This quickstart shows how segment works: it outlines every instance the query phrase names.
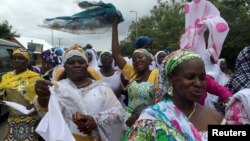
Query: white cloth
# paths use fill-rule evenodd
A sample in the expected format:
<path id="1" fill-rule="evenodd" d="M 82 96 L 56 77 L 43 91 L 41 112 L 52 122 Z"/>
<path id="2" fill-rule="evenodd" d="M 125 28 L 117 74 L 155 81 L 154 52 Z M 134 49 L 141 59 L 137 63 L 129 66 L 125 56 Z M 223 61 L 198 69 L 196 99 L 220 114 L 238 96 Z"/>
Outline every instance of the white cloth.
<path id="1" fill-rule="evenodd" d="M 96 70 L 98 70 L 99 67 L 98 66 L 97 56 L 93 49 L 87 49 L 86 52 L 90 53 L 92 56 L 92 60 L 88 62 L 88 65 L 92 67 Z"/>
<path id="2" fill-rule="evenodd" d="M 101 57 L 103 54 L 107 52 L 111 54 L 112 56 L 112 52 L 108 50 L 105 50 L 101 52 L 98 58 L 98 66 L 101 67 L 102 66 Z M 115 62 L 113 58 L 112 64 L 112 68 L 115 68 Z"/>
<path id="3" fill-rule="evenodd" d="M 205 132 L 200 132 L 201 134 L 202 141 L 207 141 L 208 139 L 208 131 L 203 131 Z"/>
<path id="4" fill-rule="evenodd" d="M 36 132 L 42 136 L 46 141 L 75 141 L 75 140 L 63 117 L 61 110 L 61 105 L 60 107 L 59 101 L 55 93 L 52 92 L 55 90 L 51 90 L 52 93 L 51 94 L 48 107 L 50 109 L 48 113 L 43 117 L 38 126 L 36 129 Z M 49 89 L 55 89 L 53 88 L 55 87 L 51 88 Z"/>
<path id="5" fill-rule="evenodd" d="M 108 77 L 104 76 L 100 71 L 99 69 L 99 72 L 102 76 L 102 81 L 106 83 L 113 91 L 114 92 L 115 92 L 120 89 L 122 88 L 121 75 L 121 71 L 115 71 L 114 74 Z M 122 95 L 120 95 L 120 97 L 118 99 L 121 104 L 123 108 L 126 107 L 125 103 L 122 101 L 126 98 Z"/>
<path id="6" fill-rule="evenodd" d="M 70 58 L 74 56 L 78 56 L 82 57 L 88 64 L 88 60 L 85 54 L 78 50 L 70 50 L 69 52 L 63 55 L 62 64 L 66 64 L 64 63 Z"/>
<path id="7" fill-rule="evenodd" d="M 213 94 L 207 93 L 207 96 L 205 100 L 204 106 L 211 109 L 216 110 L 217 110 L 215 106 L 213 105 L 218 102 L 218 99 L 219 97 Z"/>
<path id="8" fill-rule="evenodd" d="M 229 76 L 223 72 L 221 71 L 220 67 L 221 59 L 218 60 L 217 64 L 212 64 L 209 58 L 205 64 L 207 65 L 205 65 L 207 73 L 205 74 L 212 76 L 216 82 L 218 82 L 220 85 L 225 86 L 225 85 L 229 79 Z M 207 96 L 205 100 L 204 106 L 205 106 L 211 109 L 216 110 L 217 110 L 214 105 L 214 104 L 218 102 L 218 99 L 219 97 L 213 94 L 207 93 Z"/>
<path id="9" fill-rule="evenodd" d="M 218 83 L 224 86 L 226 85 L 230 78 L 229 75 L 228 75 L 225 73 L 221 71 L 220 70 L 219 76 Z"/>
<path id="10" fill-rule="evenodd" d="M 166 52 L 162 51 L 158 51 L 155 55 L 154 60 L 155 58 L 156 66 L 158 69 L 161 67 L 161 64 L 158 63 L 158 55 L 161 53 L 165 53 L 166 55 Z"/>
<path id="11" fill-rule="evenodd" d="M 84 88 L 78 89 L 73 82 L 69 79 L 65 79 L 60 81 L 59 82 L 58 87 L 54 90 L 58 99 L 60 103 L 61 111 L 66 124 L 70 128 L 71 132 L 79 135 L 85 136 L 84 134 L 79 132 L 76 126 L 72 120 L 72 115 L 76 113 L 76 112 L 80 112 L 81 114 L 85 114 L 93 116 L 98 126 L 97 130 L 96 130 L 91 133 L 95 136 L 99 135 L 103 141 L 115 141 L 120 140 L 122 136 L 123 126 L 122 127 L 123 119 L 123 110 L 120 103 L 117 99 L 113 92 L 105 83 L 97 81 L 93 81 L 93 83 L 89 86 Z M 55 126 L 53 127 L 59 128 L 59 126 Z M 50 108 L 48 114 L 51 110 Z"/>
<path id="12" fill-rule="evenodd" d="M 13 102 L 9 101 L 1 101 L 0 99 L 0 105 L 3 104 L 1 105 L 5 105 L 15 109 L 16 110 L 26 115 L 27 115 L 35 111 L 35 108 L 32 108 L 29 110 L 24 106 L 18 103 Z"/>
<path id="13" fill-rule="evenodd" d="M 102 76 L 102 81 L 108 84 L 108 86 L 110 86 L 113 91 L 115 91 L 121 88 L 121 72 L 119 71 L 115 71 L 114 74 L 108 77 L 104 76 L 100 71 L 99 69 L 99 72 Z"/>
<path id="14" fill-rule="evenodd" d="M 239 91 L 231 97 L 230 101 L 229 101 L 227 106 L 225 110 L 226 112 L 225 117 L 228 118 L 226 117 L 232 113 L 228 113 L 230 107 L 231 107 L 235 100 L 239 100 L 240 102 L 243 106 L 245 112 L 246 112 L 248 119 L 249 123 L 246 124 L 250 124 L 250 88 L 246 88 L 248 89 L 243 89 Z"/>
<path id="15" fill-rule="evenodd" d="M 149 70 L 153 70 L 156 69 L 156 61 L 154 60 L 152 60 L 151 64 L 149 66 Z"/>
<path id="16" fill-rule="evenodd" d="M 220 13 L 218 9 L 210 2 L 206 0 L 194 0 L 194 1 L 186 3 L 184 7 L 185 17 L 185 32 L 182 36 L 180 42 L 180 47 L 182 48 L 189 49 L 195 52 L 201 56 L 202 58 L 206 50 L 207 51 L 211 53 L 212 58 L 216 61 L 218 60 L 223 46 L 224 41 L 229 31 L 229 28 L 227 23 L 220 15 Z M 207 29 L 209 30 L 209 35 L 207 43 L 208 43 L 208 47 L 206 47 L 205 39 L 204 38 L 204 34 Z"/>

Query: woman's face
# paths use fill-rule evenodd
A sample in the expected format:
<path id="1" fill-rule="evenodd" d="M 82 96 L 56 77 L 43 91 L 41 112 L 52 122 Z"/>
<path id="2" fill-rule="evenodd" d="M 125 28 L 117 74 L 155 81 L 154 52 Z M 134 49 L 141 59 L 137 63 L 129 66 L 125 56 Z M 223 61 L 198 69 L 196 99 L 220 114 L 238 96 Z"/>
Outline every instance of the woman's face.
<path id="1" fill-rule="evenodd" d="M 161 64 L 165 57 L 166 57 L 166 53 L 161 52 L 161 53 L 158 54 L 157 59 L 158 62 L 156 63 Z"/>
<path id="2" fill-rule="evenodd" d="M 177 66 L 169 76 L 169 80 L 173 87 L 173 96 L 182 99 L 189 101 L 197 101 L 203 93 L 205 89 L 205 77 L 206 75 L 203 62 L 201 60 L 197 59 L 191 59 L 186 61 L 185 61 Z"/>
<path id="3" fill-rule="evenodd" d="M 222 72 L 226 72 L 227 68 L 227 64 L 225 60 L 222 60 L 220 63 L 220 68 Z"/>
<path id="4" fill-rule="evenodd" d="M 29 63 L 29 59 L 28 61 L 22 54 L 14 54 L 12 57 L 12 62 L 13 68 L 17 71 L 25 71 L 28 67 Z"/>
<path id="5" fill-rule="evenodd" d="M 140 52 L 135 52 L 132 57 L 133 65 L 134 69 L 138 72 L 140 72 L 144 71 L 144 70 L 149 68 L 149 64 L 151 63 L 144 53 Z"/>
<path id="6" fill-rule="evenodd" d="M 88 61 L 91 62 L 93 57 L 91 53 L 87 52 L 88 55 L 87 56 Z"/>
<path id="7" fill-rule="evenodd" d="M 55 65 L 51 63 L 48 63 L 43 60 L 42 61 L 40 71 L 41 74 L 44 74 L 48 71 L 55 67 Z"/>
<path id="8" fill-rule="evenodd" d="M 67 60 L 64 65 L 65 70 L 67 77 L 71 79 L 73 81 L 77 81 L 85 79 L 88 75 L 87 71 L 87 67 L 88 67 L 87 63 L 82 57 L 78 56 L 73 56 Z"/>
<path id="9" fill-rule="evenodd" d="M 101 57 L 101 61 L 103 66 L 111 66 L 113 61 L 113 57 L 111 53 L 107 52 L 106 52 L 102 54 Z"/>

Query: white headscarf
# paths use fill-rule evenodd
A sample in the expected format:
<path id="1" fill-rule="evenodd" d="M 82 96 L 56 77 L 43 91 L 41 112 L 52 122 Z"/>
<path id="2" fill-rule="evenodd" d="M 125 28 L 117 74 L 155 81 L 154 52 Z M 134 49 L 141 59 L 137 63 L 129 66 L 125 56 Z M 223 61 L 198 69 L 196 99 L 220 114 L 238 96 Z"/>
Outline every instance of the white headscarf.
<path id="1" fill-rule="evenodd" d="M 162 65 L 158 63 L 158 55 L 161 53 L 165 53 L 166 55 L 166 52 L 162 51 L 158 51 L 155 56 L 156 66 L 157 68 L 161 66 Z"/>
<path id="2" fill-rule="evenodd" d="M 97 70 L 98 68 L 97 56 L 93 49 L 88 49 L 85 51 L 89 53 L 92 55 L 92 59 L 93 60 L 89 61 L 89 66 L 90 66 Z"/>
<path id="3" fill-rule="evenodd" d="M 83 58 L 87 63 L 88 65 L 88 60 L 85 54 L 78 50 L 70 50 L 70 51 L 63 55 L 62 64 L 66 64 L 64 63 L 70 58 L 74 56 L 79 56 Z"/>
<path id="4" fill-rule="evenodd" d="M 108 52 L 108 53 L 112 54 L 112 52 L 108 50 L 105 50 L 101 52 L 98 59 L 98 66 L 102 66 L 101 57 L 104 53 Z M 113 58 L 112 64 L 112 68 L 115 68 L 115 63 Z"/>

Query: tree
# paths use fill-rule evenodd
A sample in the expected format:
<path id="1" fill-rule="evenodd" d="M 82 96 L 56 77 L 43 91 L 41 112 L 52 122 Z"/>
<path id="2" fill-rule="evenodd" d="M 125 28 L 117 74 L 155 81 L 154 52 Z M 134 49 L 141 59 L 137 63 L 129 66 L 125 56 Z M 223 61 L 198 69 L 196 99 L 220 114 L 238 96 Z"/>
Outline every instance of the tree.
<path id="1" fill-rule="evenodd" d="M 239 0 L 235 1 L 229 0 L 213 0 L 212 2 L 215 4 L 220 11 L 221 12 L 221 16 L 227 21 L 230 29 L 226 39 L 224 43 L 224 45 L 221 56 L 222 57 L 226 58 L 227 61 L 230 69 L 234 71 L 235 62 L 238 55 L 241 50 L 248 45 L 250 45 L 250 25 L 249 27 L 250 19 L 250 1 L 248 0 Z"/>
<path id="2" fill-rule="evenodd" d="M 167 0 L 169 1 L 158 0 L 157 3 L 150 12 L 150 15 L 140 18 L 137 23 L 138 36 L 144 35 L 148 35 L 152 38 L 153 42 L 154 53 L 159 50 L 169 47 L 173 50 L 179 48 L 179 41 L 180 37 L 184 32 L 184 21 L 185 23 L 184 13 L 182 9 L 183 3 L 191 0 Z M 231 70 L 234 70 L 235 61 L 239 53 L 245 46 L 250 45 L 250 25 L 249 27 L 250 19 L 250 0 L 208 0 L 211 2 L 219 9 L 221 15 L 228 23 L 230 29 L 226 39 L 223 46 L 222 52 L 220 57 L 226 58 L 228 65 Z M 121 50 L 124 55 L 131 55 L 134 49 L 133 44 L 135 40 L 135 21 L 129 26 L 129 32 L 128 37 L 121 42 Z"/>
<path id="3" fill-rule="evenodd" d="M 177 1 L 173 0 L 167 1 L 158 0 L 158 4 L 150 11 L 150 15 L 140 18 L 137 23 L 138 36 L 141 36 L 146 35 L 152 38 L 153 44 L 153 53 L 156 53 L 156 51 L 166 49 L 164 48 L 168 47 L 172 49 L 175 49 L 179 47 L 179 40 L 180 36 L 184 31 L 184 14 L 182 11 L 182 4 L 185 0 Z M 130 25 L 129 30 L 129 34 L 127 38 L 121 42 L 120 47 L 121 45 L 121 51 L 123 55 L 131 55 L 134 49 L 133 46 L 135 39 L 136 41 L 135 32 L 136 27 L 135 29 L 136 23 L 134 22 Z"/>
<path id="4" fill-rule="evenodd" d="M 13 29 L 12 25 L 9 24 L 8 21 L 4 20 L 6 21 L 4 21 L 1 23 L 0 24 L 0 38 L 3 39 L 11 40 L 15 37 L 19 37 L 20 35 L 15 32 L 17 31 L 13 31 Z"/>

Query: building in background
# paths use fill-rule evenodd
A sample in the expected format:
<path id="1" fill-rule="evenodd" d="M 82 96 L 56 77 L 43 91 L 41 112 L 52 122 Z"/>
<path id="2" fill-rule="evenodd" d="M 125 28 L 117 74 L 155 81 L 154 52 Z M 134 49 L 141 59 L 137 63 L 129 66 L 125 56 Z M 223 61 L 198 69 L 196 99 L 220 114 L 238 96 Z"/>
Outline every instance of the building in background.
<path id="1" fill-rule="evenodd" d="M 41 39 L 26 37 L 20 36 L 22 37 L 17 37 L 13 40 L 21 46 L 29 50 L 31 57 L 32 65 L 39 66 L 41 65 L 41 55 L 42 51 L 52 48 L 54 47 L 46 41 L 42 39 Z"/>

